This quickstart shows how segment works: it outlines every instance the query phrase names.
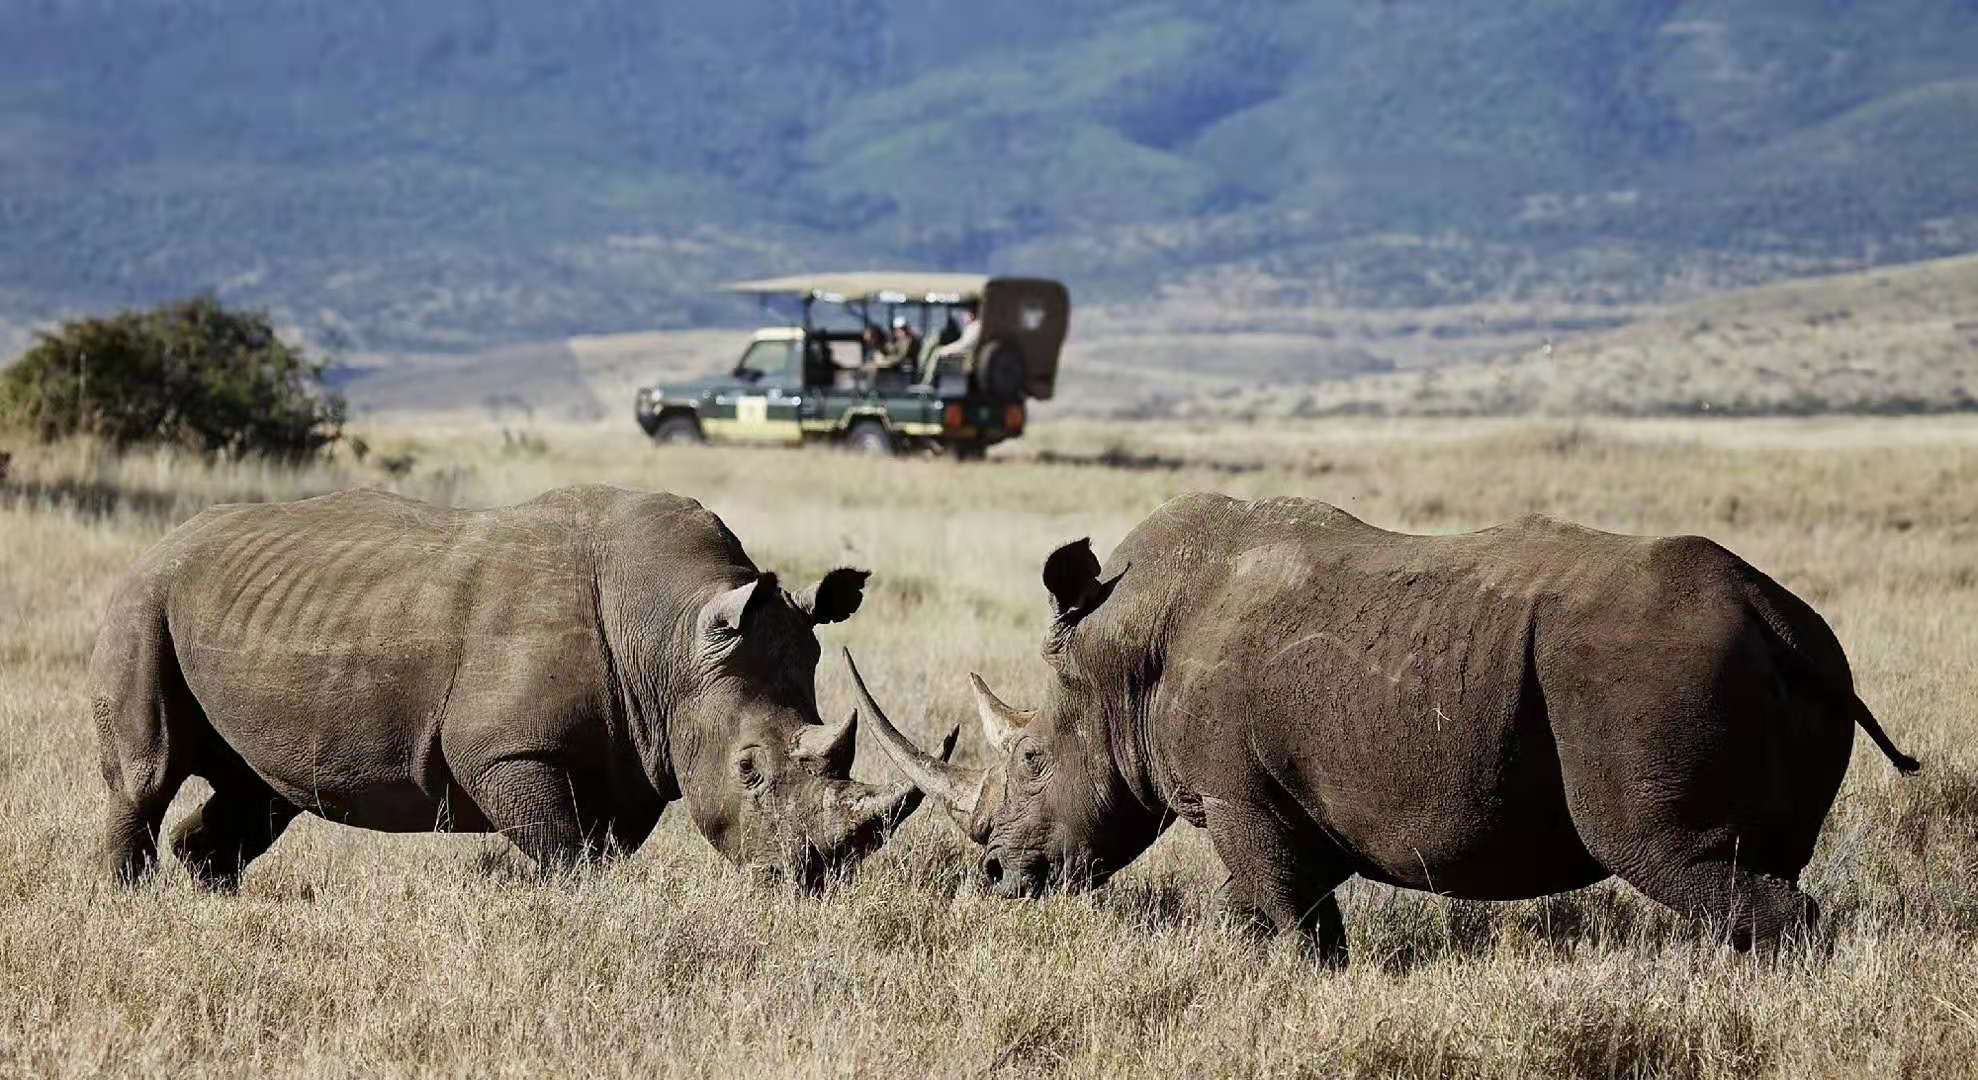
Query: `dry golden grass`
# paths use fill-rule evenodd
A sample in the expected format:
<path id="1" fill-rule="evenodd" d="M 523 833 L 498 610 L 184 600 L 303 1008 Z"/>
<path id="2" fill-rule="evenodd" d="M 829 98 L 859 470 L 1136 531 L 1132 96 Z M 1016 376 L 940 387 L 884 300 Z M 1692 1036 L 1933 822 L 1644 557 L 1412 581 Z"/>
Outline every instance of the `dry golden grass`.
<path id="1" fill-rule="evenodd" d="M 1806 881 L 1825 906 L 1832 955 L 1795 951 L 1771 963 L 1729 953 L 1625 887 L 1611 884 L 1542 902 L 1472 905 L 1355 882 L 1345 895 L 1354 961 L 1346 973 L 1320 971 L 1287 946 L 1256 949 L 1229 935 L 1216 916 L 1221 872 L 1202 837 L 1181 827 L 1100 894 L 1029 904 L 980 897 L 969 849 L 930 811 L 845 885 L 806 899 L 729 868 L 674 812 L 635 858 L 570 882 L 539 881 L 501 840 L 381 836 L 303 819 L 252 869 L 238 898 L 201 895 L 175 865 L 133 896 L 107 889 L 93 859 L 103 798 L 80 683 L 100 611 L 113 578 L 169 525 L 216 499 L 280 498 L 384 479 L 374 468 L 349 464 L 301 472 L 146 456 L 113 461 L 84 447 L 20 449 L 0 506 L 0 1071 L 3 1075 L 1259 1075 L 1973 1075 L 1978 1057 L 1978 751 L 1971 746 L 1978 637 L 1978 422 L 1535 423 L 1357 422 L 1309 427 L 1045 426 L 983 467 L 770 450 L 655 452 L 625 428 L 549 429 L 547 453 L 517 452 L 486 428 L 373 433 L 374 444 L 419 455 L 403 491 L 460 504 L 508 503 L 561 483 L 596 480 L 696 494 L 727 519 L 763 566 L 808 574 L 845 560 L 877 569 L 865 611 L 822 638 L 855 647 L 874 689 L 922 740 L 967 716 L 965 669 L 981 670 L 1018 700 L 1040 692 L 1041 558 L 1058 541 L 1090 533 L 1102 551 L 1168 495 L 1196 488 L 1323 497 L 1383 526 L 1447 531 L 1539 509 L 1616 530 L 1711 534 L 1768 570 L 1827 614 L 1852 655 L 1865 697 L 1926 773 L 1903 781 L 1863 741 Z M 845 674 L 827 660 L 819 690 L 827 716 L 849 706 Z M 891 775 L 875 745 L 856 770 L 869 779 Z"/>

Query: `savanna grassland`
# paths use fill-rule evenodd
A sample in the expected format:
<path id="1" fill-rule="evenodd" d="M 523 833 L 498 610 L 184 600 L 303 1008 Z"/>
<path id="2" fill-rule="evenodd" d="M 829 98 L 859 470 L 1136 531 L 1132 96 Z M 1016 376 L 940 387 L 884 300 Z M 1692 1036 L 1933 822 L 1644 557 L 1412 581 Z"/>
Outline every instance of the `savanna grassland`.
<path id="1" fill-rule="evenodd" d="M 623 424 L 507 438 L 487 427 L 367 431 L 375 456 L 301 471 L 150 455 L 116 459 L 85 446 L 19 447 L 0 505 L 0 1075 L 1017 1075 L 1956 1076 L 1978 1067 L 1978 420 L 1931 420 L 1536 422 L 1412 421 L 1225 426 L 1046 424 L 981 467 L 774 450 L 653 451 Z M 1458 531 L 1537 510 L 1624 532 L 1704 532 L 1741 553 L 1821 609 L 1849 650 L 1864 698 L 1925 773 L 1903 780 L 1863 739 L 1805 882 L 1827 912 L 1821 946 L 1763 960 L 1735 954 L 1620 884 L 1524 904 L 1470 904 L 1355 882 L 1343 890 L 1354 959 L 1345 973 L 1323 972 L 1287 944 L 1256 948 L 1231 935 L 1218 914 L 1221 870 L 1203 837 L 1181 826 L 1099 894 L 1017 904 L 980 896 L 973 853 L 931 808 L 846 883 L 809 898 L 731 868 L 674 812 L 634 858 L 568 881 L 543 881 L 500 839 L 383 836 L 303 819 L 251 870 L 238 897 L 202 895 L 176 864 L 129 896 L 108 888 L 94 857 L 103 802 L 81 677 L 115 575 L 175 522 L 218 500 L 287 498 L 367 483 L 468 507 L 508 503 L 578 480 L 687 492 L 722 514 L 762 566 L 807 578 L 842 562 L 876 570 L 862 613 L 824 631 L 818 694 L 826 716 L 843 715 L 851 695 L 834 647 L 848 643 L 894 718 L 923 742 L 967 719 L 962 759 L 981 760 L 963 673 L 976 669 L 1020 705 L 1042 693 L 1040 560 L 1058 542 L 1089 533 L 1102 553 L 1163 499 L 1190 488 L 1321 497 L 1387 528 Z M 865 745 L 855 774 L 893 776 L 876 744 Z M 375 461 L 402 452 L 417 459 L 409 475 L 388 477 Z M 191 783 L 166 828 L 204 793 Z"/>

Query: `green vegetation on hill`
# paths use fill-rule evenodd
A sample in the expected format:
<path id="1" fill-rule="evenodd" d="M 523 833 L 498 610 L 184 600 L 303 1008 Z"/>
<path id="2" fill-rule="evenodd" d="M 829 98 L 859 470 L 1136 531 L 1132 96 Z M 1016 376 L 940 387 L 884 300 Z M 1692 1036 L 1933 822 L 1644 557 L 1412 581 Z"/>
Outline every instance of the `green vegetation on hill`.
<path id="1" fill-rule="evenodd" d="M 9 10 L 0 110 L 0 321 L 158 299 L 204 287 L 356 348 L 447 348 L 739 319 L 747 310 L 705 291 L 723 276 L 857 262 L 1012 269 L 1064 275 L 1083 298 L 1122 298 L 1153 286 L 1255 277 L 1283 304 L 1434 305 L 1563 296 L 1579 301 L 1660 299 L 1675 290 L 1946 254 L 1977 248 L 1978 7 L 1948 0 L 1808 4 L 1778 0 L 1502 0 L 1042 2 L 732 0 L 721 5 L 279 0 L 30 0 Z"/>

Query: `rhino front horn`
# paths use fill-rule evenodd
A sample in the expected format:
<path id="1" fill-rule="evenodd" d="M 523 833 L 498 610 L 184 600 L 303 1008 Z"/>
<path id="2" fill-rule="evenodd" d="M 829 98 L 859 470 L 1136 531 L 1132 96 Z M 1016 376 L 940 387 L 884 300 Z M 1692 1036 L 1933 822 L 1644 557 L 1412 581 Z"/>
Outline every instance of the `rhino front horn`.
<path id="1" fill-rule="evenodd" d="M 843 655 L 854 682 L 855 689 L 875 733 L 900 770 L 921 790 L 942 801 L 959 819 L 966 820 L 974 817 L 986 771 L 960 767 L 926 753 L 901 734 L 870 694 L 848 649 L 843 649 Z M 952 749 L 958 733 L 951 731 L 944 743 L 944 751 Z"/>

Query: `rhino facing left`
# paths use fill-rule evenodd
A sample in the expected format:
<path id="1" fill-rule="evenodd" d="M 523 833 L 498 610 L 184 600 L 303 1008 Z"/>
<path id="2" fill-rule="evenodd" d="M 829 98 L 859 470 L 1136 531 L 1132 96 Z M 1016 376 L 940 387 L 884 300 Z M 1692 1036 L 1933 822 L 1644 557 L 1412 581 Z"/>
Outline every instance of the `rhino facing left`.
<path id="1" fill-rule="evenodd" d="M 867 572 L 840 568 L 794 594 L 756 568 L 725 523 L 690 498 L 589 486 L 558 490 L 516 507 L 450 512 L 381 491 L 355 491 L 290 503 L 213 507 L 177 528 L 144 553 L 115 590 L 90 663 L 90 695 L 109 800 L 106 859 L 113 879 L 132 884 L 155 867 L 158 832 L 168 803 L 190 775 L 208 780 L 214 794 L 173 832 L 172 849 L 202 885 L 227 890 L 300 812 L 379 831 L 501 832 L 546 869 L 637 848 L 669 802 L 684 798 L 697 829 L 732 862 L 784 870 L 805 886 L 873 851 L 922 798 L 910 782 L 884 790 L 849 780 L 857 715 L 826 725 L 815 707 L 816 625 L 843 621 L 860 607 Z"/>

